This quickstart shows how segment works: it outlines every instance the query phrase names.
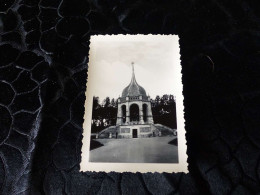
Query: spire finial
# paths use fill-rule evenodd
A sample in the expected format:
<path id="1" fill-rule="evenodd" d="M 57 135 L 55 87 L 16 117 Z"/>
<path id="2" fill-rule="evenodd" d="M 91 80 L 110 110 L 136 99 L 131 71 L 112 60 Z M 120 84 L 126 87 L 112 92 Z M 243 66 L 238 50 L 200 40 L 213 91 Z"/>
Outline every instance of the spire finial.
<path id="1" fill-rule="evenodd" d="M 132 77 L 131 82 L 136 82 L 134 70 L 134 62 L 131 62 L 132 68 Z"/>

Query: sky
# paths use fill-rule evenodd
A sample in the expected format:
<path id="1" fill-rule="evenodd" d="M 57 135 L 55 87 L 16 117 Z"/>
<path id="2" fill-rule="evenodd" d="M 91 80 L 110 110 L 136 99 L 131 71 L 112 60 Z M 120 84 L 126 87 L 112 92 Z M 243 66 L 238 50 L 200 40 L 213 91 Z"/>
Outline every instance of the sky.
<path id="1" fill-rule="evenodd" d="M 87 86 L 93 95 L 99 97 L 101 101 L 106 97 L 117 98 L 121 95 L 124 88 L 130 83 L 132 72 L 131 63 L 134 62 L 135 75 L 137 83 L 145 89 L 147 94 L 153 99 L 158 95 L 173 94 L 178 84 L 176 80 L 177 75 L 180 71 L 180 62 L 178 38 L 176 35 L 168 36 L 164 35 L 160 36 L 156 35 L 126 35 L 100 36 L 91 36 L 89 59 L 90 57 L 88 74 L 89 76 Z"/>

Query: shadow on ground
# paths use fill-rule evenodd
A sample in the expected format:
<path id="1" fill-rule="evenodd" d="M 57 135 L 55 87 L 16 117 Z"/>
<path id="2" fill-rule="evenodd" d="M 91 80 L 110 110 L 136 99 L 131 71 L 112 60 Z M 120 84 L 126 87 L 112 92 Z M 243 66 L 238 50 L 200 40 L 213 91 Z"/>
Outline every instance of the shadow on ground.
<path id="1" fill-rule="evenodd" d="M 100 147 L 104 146 L 104 145 L 97 141 L 93 140 L 91 140 L 90 143 L 90 150 L 93 150 Z"/>
<path id="2" fill-rule="evenodd" d="M 178 140 L 179 139 L 175 138 L 169 142 L 167 143 L 173 145 L 178 146 Z"/>

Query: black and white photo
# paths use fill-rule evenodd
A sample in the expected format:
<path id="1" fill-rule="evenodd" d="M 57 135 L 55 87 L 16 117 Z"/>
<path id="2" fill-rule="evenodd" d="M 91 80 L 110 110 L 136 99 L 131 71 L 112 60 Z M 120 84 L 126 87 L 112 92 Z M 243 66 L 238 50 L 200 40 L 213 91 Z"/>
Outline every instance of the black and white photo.
<path id="1" fill-rule="evenodd" d="M 97 35 L 91 37 L 90 46 L 88 75 L 86 96 L 82 156 L 81 171 L 115 171 L 120 172 L 124 171 L 135 172 L 187 172 L 187 164 L 186 145 L 183 112 L 183 103 L 180 60 L 178 36 L 174 35 L 170 35 L 166 36 L 162 35 Z"/>

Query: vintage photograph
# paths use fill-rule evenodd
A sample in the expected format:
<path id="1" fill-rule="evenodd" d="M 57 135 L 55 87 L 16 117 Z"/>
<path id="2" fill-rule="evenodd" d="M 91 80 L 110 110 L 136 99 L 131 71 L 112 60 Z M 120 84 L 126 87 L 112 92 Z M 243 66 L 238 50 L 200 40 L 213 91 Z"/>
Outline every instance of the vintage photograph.
<path id="1" fill-rule="evenodd" d="M 186 146 L 183 113 L 183 104 L 180 60 L 178 38 L 176 35 L 169 36 L 159 35 L 116 35 L 110 36 L 92 36 L 90 46 L 88 77 L 86 97 L 84 131 L 81 169 L 91 171 L 138 171 L 143 172 L 142 166 L 146 166 L 147 171 L 153 172 L 168 171 L 186 171 L 187 167 L 186 160 Z"/>

